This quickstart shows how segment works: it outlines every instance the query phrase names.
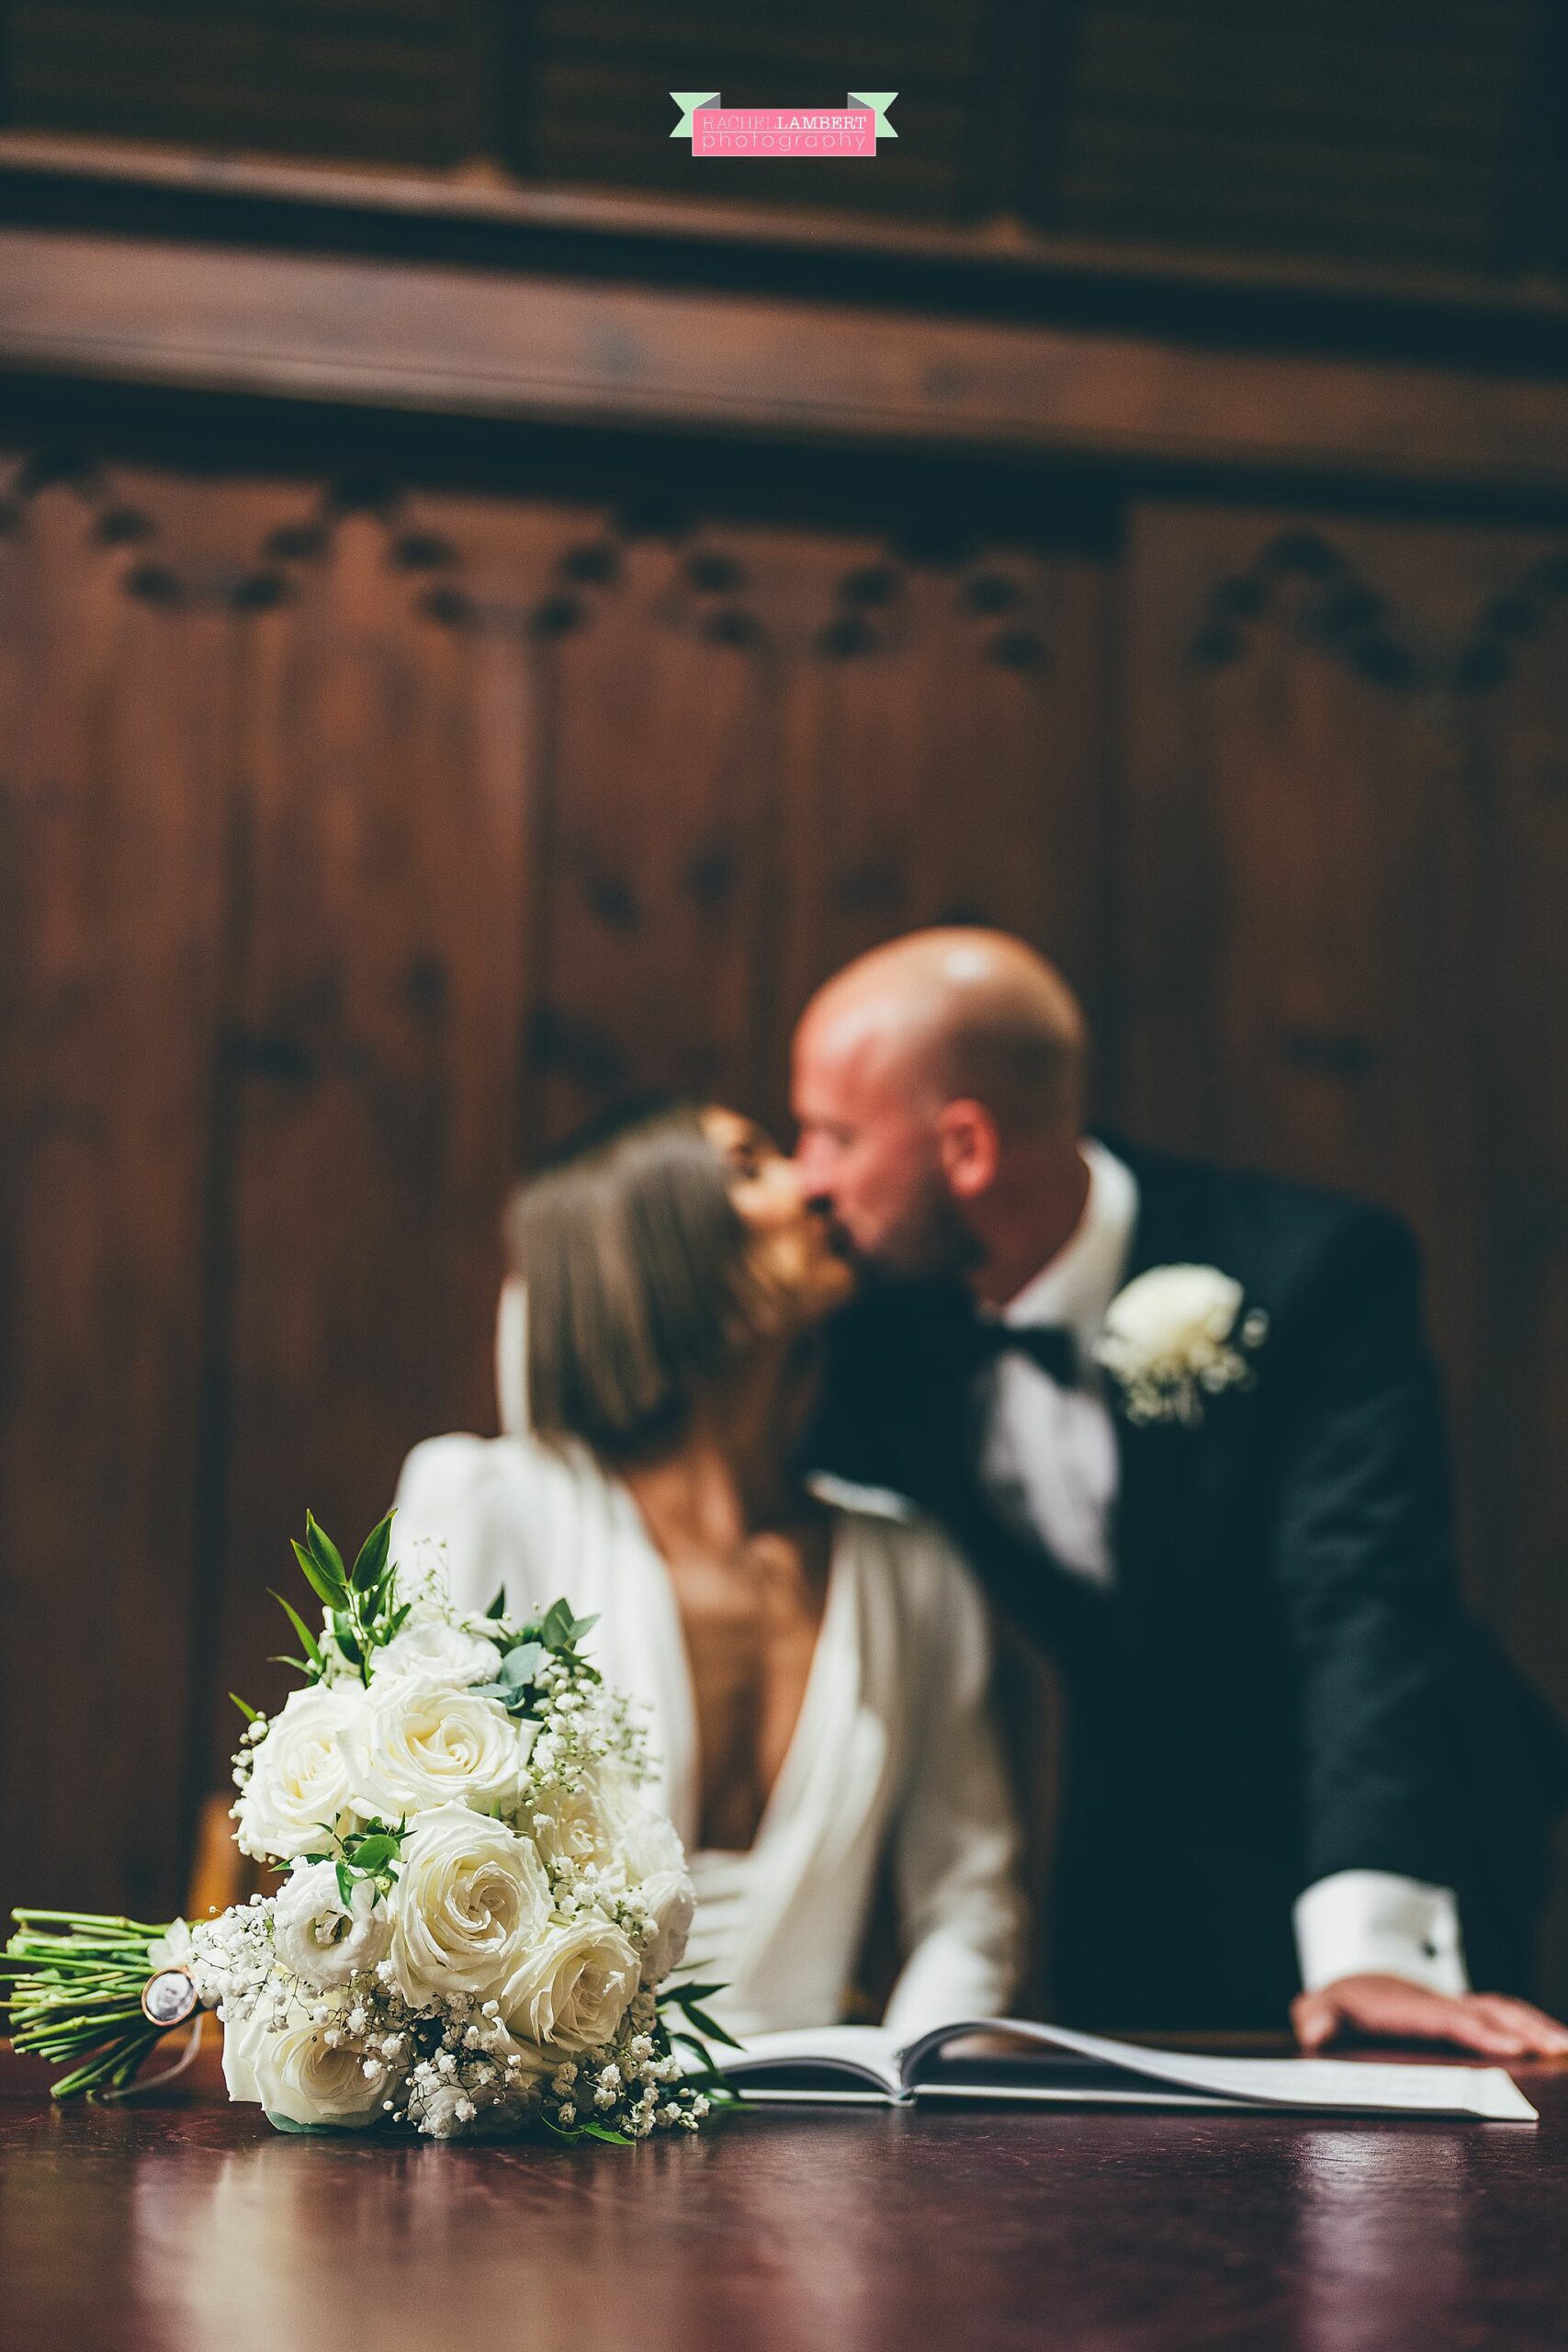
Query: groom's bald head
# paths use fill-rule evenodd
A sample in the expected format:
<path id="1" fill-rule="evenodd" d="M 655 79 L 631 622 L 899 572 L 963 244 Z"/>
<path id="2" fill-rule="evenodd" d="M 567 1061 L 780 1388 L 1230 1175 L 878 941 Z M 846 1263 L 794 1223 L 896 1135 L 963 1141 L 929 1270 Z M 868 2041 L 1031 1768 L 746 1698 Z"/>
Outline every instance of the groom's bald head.
<path id="1" fill-rule="evenodd" d="M 1077 1001 L 1057 971 L 1026 944 L 1002 932 L 947 927 L 912 933 L 870 951 L 827 982 L 809 1004 L 799 1026 L 797 1052 L 855 1058 L 865 1074 L 899 1086 L 907 1094 L 945 1102 L 969 1096 L 987 1105 L 1006 1132 L 1032 1134 L 1050 1128 L 1078 1132 L 1085 1028 Z"/>
<path id="2" fill-rule="evenodd" d="M 1082 1110 L 1084 1024 L 1077 1002 L 1058 972 L 1022 942 L 998 932 L 954 928 L 916 933 L 872 951 L 829 980 L 810 1002 L 796 1031 L 794 1091 L 805 1179 L 860 1252 L 914 1272 L 961 1263 L 976 1250 L 976 1226 L 1024 1158 L 1036 1185 L 1055 1162 L 1074 1164 Z"/>

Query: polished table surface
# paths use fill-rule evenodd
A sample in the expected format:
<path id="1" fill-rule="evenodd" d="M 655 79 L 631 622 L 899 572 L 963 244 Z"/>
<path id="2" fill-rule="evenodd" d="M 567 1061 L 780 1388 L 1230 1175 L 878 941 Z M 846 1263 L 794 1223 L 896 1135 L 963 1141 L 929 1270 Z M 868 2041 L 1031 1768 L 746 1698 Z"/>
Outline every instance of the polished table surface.
<path id="1" fill-rule="evenodd" d="M 833 2347 L 1049 2346 L 1055 2352 L 1141 2352 L 1142 2347 L 1269 2346 L 1270 2352 L 1382 2352 L 1568 2345 L 1568 2074 L 1521 2068 L 1517 2077 L 1543 2113 L 1540 2126 L 1024 2108 L 752 2111 L 700 2138 L 574 2151 L 275 2135 L 254 2109 L 229 2109 L 207 2052 L 186 2089 L 122 2107 L 51 2109 L 37 2071 L 0 2052 L 0 2345 L 7 2352 L 190 2346 L 190 2352 L 401 2352 L 415 2346 L 558 2352 L 833 2352 Z"/>

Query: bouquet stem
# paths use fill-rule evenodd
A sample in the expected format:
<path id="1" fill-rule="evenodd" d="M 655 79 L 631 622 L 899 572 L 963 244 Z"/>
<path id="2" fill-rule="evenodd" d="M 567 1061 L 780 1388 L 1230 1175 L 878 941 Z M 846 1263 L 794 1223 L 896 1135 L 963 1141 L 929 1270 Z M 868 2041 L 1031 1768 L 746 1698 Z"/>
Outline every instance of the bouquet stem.
<path id="1" fill-rule="evenodd" d="M 152 1971 L 151 1946 L 168 1928 L 114 1916 L 29 1908 L 14 1911 L 17 1928 L 0 1962 L 0 2002 L 15 2049 L 71 2068 L 51 2086 L 56 2100 L 126 2084 L 160 2040 L 164 2029 L 147 2018 L 141 2007 L 142 1989 Z"/>

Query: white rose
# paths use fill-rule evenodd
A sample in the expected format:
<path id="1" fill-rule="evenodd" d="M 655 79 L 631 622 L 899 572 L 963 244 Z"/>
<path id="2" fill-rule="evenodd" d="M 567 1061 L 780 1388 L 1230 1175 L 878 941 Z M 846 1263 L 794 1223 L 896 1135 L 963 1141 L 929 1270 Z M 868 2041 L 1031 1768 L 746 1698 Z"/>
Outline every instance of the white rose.
<path id="1" fill-rule="evenodd" d="M 388 1950 L 391 1938 L 391 1921 L 386 1902 L 377 1902 L 377 1889 L 368 1878 L 353 1881 L 349 1903 L 344 1903 L 333 1861 L 311 1864 L 298 1862 L 274 1903 L 274 1946 L 283 1965 L 308 1985 L 322 1989 L 346 1984 L 353 1976 L 374 1968 Z"/>
<path id="2" fill-rule="evenodd" d="M 651 1916 L 654 1932 L 642 1955 L 642 1983 L 656 1987 L 678 1966 L 683 1954 L 694 1911 L 694 1894 L 682 1842 L 670 1819 L 651 1805 L 627 1773 L 606 1774 L 601 1787 L 601 1802 L 623 1883 Z"/>
<path id="3" fill-rule="evenodd" d="M 354 1810 L 354 1785 L 364 1767 L 368 1700 L 361 1685 L 344 1683 L 330 1687 L 320 1684 L 294 1690 L 254 1752 L 254 1763 L 236 1810 L 236 1839 L 242 1850 L 256 1858 L 288 1860 L 321 1845 L 323 1828 L 339 1829 Z"/>
<path id="4" fill-rule="evenodd" d="M 682 1852 L 678 1867 L 652 1872 L 641 1882 L 637 1893 L 653 1922 L 653 1934 L 642 1954 L 642 1981 L 649 1989 L 658 1987 L 679 1967 L 683 1957 L 694 1913 L 694 1892 Z"/>
<path id="5" fill-rule="evenodd" d="M 394 2095 L 402 2079 L 401 2072 L 381 2057 L 343 2040 L 334 2049 L 297 2007 L 282 2028 L 273 2027 L 271 2003 L 264 1996 L 245 2018 L 225 2020 L 222 2065 L 231 2102 L 257 2102 L 266 2113 L 300 2124 L 330 2124 L 359 2130 L 380 2120 L 385 2098 Z"/>
<path id="6" fill-rule="evenodd" d="M 450 1622 L 436 1611 L 418 1606 L 393 1640 L 371 1653 L 370 1667 L 373 1684 L 378 1689 L 400 1676 L 461 1686 L 491 1681 L 498 1678 L 502 1656 L 496 1643 Z"/>
<path id="7" fill-rule="evenodd" d="M 615 1829 L 592 1782 L 586 1778 L 568 1788 L 550 1786 L 538 1799 L 528 1815 L 527 1829 L 547 1868 L 591 1866 L 609 1873 L 615 1872 L 620 1859 Z"/>
<path id="8" fill-rule="evenodd" d="M 355 1801 L 361 1813 L 390 1823 L 457 1801 L 478 1813 L 510 1813 L 517 1803 L 519 1781 L 535 1727 L 529 1724 L 525 1736 L 500 1702 L 445 1684 L 395 1677 L 389 1685 L 373 1684 Z"/>
<path id="9" fill-rule="evenodd" d="M 570 2052 L 599 2046 L 612 2039 L 640 1982 L 640 1963 L 627 1939 L 612 1922 L 591 1915 L 549 1929 L 521 1959 L 501 1996 L 502 2017 L 514 2033 L 558 2051 Z"/>
<path id="10" fill-rule="evenodd" d="M 420 1816 L 402 1848 L 402 1866 L 389 1899 L 393 1932 L 391 1952 L 397 1987 L 412 2007 L 423 2006 L 437 1994 L 467 1992 L 481 2000 L 499 1996 L 527 1952 L 547 1929 L 550 1903 L 548 1883 L 533 1846 L 502 1823 L 454 1803 Z"/>
<path id="11" fill-rule="evenodd" d="M 169 1926 L 164 1935 L 151 1941 L 148 1947 L 149 1968 L 154 1973 L 175 1967 L 190 1968 L 195 1958 L 189 1925 L 182 1918 L 176 1918 Z"/>
<path id="12" fill-rule="evenodd" d="M 1179 1264 L 1151 1269 L 1126 1286 L 1112 1302 L 1105 1318 L 1106 1338 L 1137 1352 L 1152 1373 L 1167 1368 L 1177 1373 L 1201 1360 L 1229 1337 L 1244 1297 L 1241 1284 L 1214 1267 Z"/>

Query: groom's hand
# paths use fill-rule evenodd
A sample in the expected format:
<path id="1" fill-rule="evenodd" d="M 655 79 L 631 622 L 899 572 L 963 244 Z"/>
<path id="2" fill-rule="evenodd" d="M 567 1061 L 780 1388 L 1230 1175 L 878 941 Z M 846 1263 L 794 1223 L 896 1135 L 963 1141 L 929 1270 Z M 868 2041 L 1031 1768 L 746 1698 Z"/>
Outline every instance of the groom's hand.
<path id="1" fill-rule="evenodd" d="M 1449 2044 L 1497 2060 L 1568 2056 L 1568 2030 L 1529 2003 L 1506 1996 L 1479 1994 L 1448 1996 L 1392 1974 L 1365 1973 L 1346 1976 L 1313 1993 L 1299 1996 L 1292 2005 L 1292 2021 L 1300 2047 L 1310 2054 L 1346 2036 L 1382 2041 L 1416 2040 Z"/>

